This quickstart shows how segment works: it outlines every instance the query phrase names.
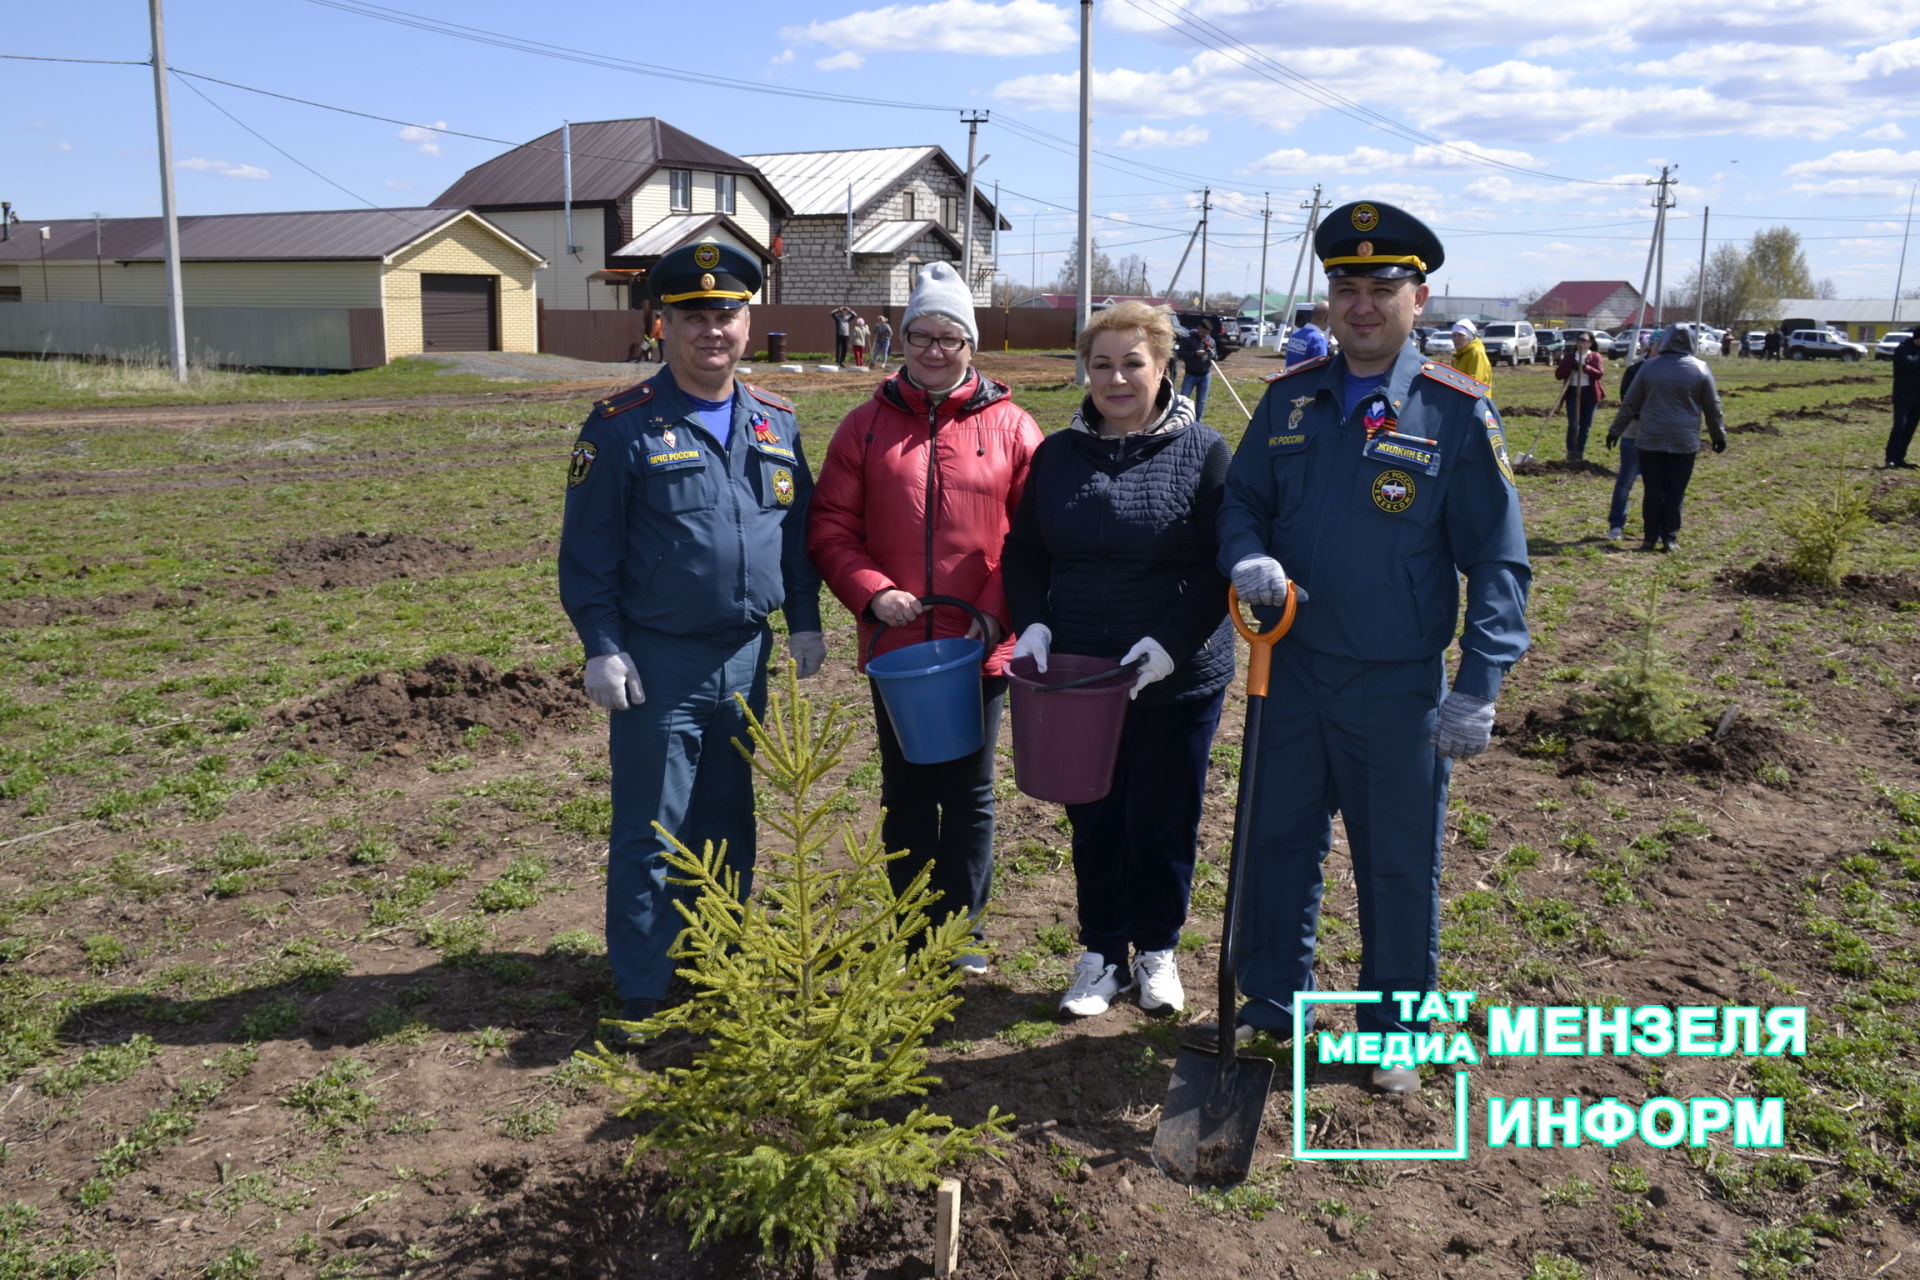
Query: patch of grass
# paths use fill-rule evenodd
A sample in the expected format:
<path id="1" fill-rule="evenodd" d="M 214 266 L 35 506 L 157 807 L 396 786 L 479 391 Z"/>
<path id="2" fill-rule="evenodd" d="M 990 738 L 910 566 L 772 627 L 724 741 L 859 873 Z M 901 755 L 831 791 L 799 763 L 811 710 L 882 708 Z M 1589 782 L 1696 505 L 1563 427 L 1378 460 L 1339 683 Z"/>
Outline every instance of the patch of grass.
<path id="1" fill-rule="evenodd" d="M 1542 1207 L 1548 1209 L 1583 1206 L 1594 1198 L 1595 1191 L 1591 1183 L 1570 1174 L 1560 1182 L 1543 1187 L 1540 1196 Z"/>
<path id="2" fill-rule="evenodd" d="M 537 855 L 524 855 L 513 860 L 497 877 L 478 892 L 474 903 L 479 910 L 490 913 L 524 909 L 537 904 L 544 894 L 542 887 L 549 873 L 546 859 Z"/>
<path id="3" fill-rule="evenodd" d="M 1059 1031 L 1059 1025 L 1056 1021 L 1034 1018 L 1029 1018 L 1016 1021 L 1000 1029 L 995 1037 L 1008 1045 L 1018 1048 L 1031 1048 L 1049 1039 Z"/>
<path id="4" fill-rule="evenodd" d="M 159 1046 L 150 1036 L 135 1033 L 127 1042 L 85 1050 L 71 1067 L 49 1069 L 37 1083 L 39 1092 L 48 1097 L 63 1097 L 97 1085 L 116 1083 L 130 1077 L 159 1054 Z"/>
<path id="5" fill-rule="evenodd" d="M 552 1133 L 557 1129 L 562 1107 L 556 1102 L 549 1100 L 513 1106 L 496 1116 L 496 1124 L 503 1137 L 524 1142 Z"/>
<path id="6" fill-rule="evenodd" d="M 1077 938 L 1073 930 L 1064 925 L 1055 924 L 1041 927 L 1035 934 L 1035 943 L 1045 953 L 1056 956 L 1065 956 L 1073 954 L 1079 947 Z"/>
<path id="7" fill-rule="evenodd" d="M 545 955 L 580 959 L 606 955 L 606 944 L 602 934 L 586 929 L 575 929 L 556 934 L 546 943 Z"/>
<path id="8" fill-rule="evenodd" d="M 325 1135 L 337 1135 L 362 1128 L 378 1109 L 378 1097 L 358 1086 L 373 1074 L 373 1068 L 362 1059 L 346 1057 L 331 1062 L 319 1075 L 289 1090 L 283 1102 L 289 1108 L 299 1113 L 301 1125 L 309 1132 Z"/>

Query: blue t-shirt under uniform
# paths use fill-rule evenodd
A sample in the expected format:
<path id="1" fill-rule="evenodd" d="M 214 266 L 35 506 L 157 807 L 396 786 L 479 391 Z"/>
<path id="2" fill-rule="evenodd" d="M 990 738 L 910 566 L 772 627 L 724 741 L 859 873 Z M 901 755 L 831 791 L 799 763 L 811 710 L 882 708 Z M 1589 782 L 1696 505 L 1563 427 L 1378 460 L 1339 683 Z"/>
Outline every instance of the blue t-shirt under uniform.
<path id="1" fill-rule="evenodd" d="M 1344 374 L 1342 393 L 1343 416 L 1348 416 L 1361 401 L 1384 383 L 1386 376 L 1385 372 L 1373 375 L 1356 375 L 1349 371 Z"/>
<path id="2" fill-rule="evenodd" d="M 732 410 L 732 397 L 718 401 L 702 399 L 686 392 L 683 387 L 682 393 L 694 407 L 701 423 L 715 438 L 724 449 L 730 440 Z"/>

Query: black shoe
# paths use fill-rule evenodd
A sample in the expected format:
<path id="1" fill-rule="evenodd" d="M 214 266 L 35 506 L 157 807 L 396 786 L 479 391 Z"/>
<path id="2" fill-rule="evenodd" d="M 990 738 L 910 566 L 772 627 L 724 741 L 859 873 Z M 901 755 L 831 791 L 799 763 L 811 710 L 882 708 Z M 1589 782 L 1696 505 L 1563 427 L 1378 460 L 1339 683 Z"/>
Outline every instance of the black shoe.
<path id="1" fill-rule="evenodd" d="M 1675 552 L 1679 550 L 1679 544 L 1677 538 L 1671 537 L 1663 539 L 1661 548 L 1662 552 Z"/>
<path id="2" fill-rule="evenodd" d="M 1904 460 L 1891 462 L 1886 465 L 1890 469 L 1920 469 L 1920 465 Z"/>
<path id="3" fill-rule="evenodd" d="M 1646 538 L 1638 549 L 1643 552 L 1653 552 L 1661 549 L 1661 545 L 1658 539 L 1652 538 Z"/>
<path id="4" fill-rule="evenodd" d="M 1218 1022 L 1205 1022 L 1182 1028 L 1180 1037 L 1182 1044 L 1206 1051 L 1217 1051 L 1221 1043 Z M 1236 1049 L 1242 1049 L 1252 1044 L 1260 1030 L 1244 1022 L 1236 1022 L 1233 1036 Z"/>
<path id="5" fill-rule="evenodd" d="M 616 1025 L 610 1020 L 606 1023 L 607 1033 L 604 1041 L 608 1047 L 620 1052 L 637 1052 L 648 1047 L 651 1042 L 649 1038 L 637 1031 Z M 654 1017 L 660 1010 L 662 1003 L 658 998 L 636 997 L 623 1002 L 617 1021 L 627 1023 L 638 1023 Z"/>

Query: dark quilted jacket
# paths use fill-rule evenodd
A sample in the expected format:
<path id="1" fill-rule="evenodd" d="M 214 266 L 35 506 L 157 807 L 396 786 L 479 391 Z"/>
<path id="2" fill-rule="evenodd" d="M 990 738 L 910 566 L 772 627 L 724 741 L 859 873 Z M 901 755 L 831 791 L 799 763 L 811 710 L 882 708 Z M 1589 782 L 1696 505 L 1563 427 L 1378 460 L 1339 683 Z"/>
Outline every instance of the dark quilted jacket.
<path id="1" fill-rule="evenodd" d="M 1211 697 L 1233 677 L 1232 629 L 1226 615 L 1227 580 L 1216 570 L 1216 521 L 1232 451 L 1215 431 L 1192 421 L 1191 403 L 1181 396 L 1155 430 L 1116 438 L 1098 437 L 1077 418 L 1073 427 L 1048 437 L 1036 451 L 1004 550 L 1002 566 L 1009 608 L 1016 631 L 1037 622 L 1050 627 L 1053 651 L 1119 659 L 1143 636 L 1151 635 L 1175 661 L 1173 674 L 1141 691 L 1143 705 Z"/>

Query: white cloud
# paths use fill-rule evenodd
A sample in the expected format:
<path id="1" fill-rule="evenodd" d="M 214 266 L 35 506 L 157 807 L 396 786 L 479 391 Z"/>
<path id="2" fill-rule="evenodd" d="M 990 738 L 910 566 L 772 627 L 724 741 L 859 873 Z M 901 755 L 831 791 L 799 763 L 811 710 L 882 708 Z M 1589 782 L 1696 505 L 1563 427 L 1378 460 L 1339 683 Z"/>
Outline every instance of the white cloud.
<path id="1" fill-rule="evenodd" d="M 224 177 L 251 180 L 262 180 L 270 177 L 270 171 L 251 165 L 198 157 L 192 157 L 175 163 L 177 168 L 203 172 L 212 172 Z"/>
<path id="2" fill-rule="evenodd" d="M 1171 132 L 1147 126 L 1126 130 L 1115 143 L 1121 148 L 1137 150 L 1191 146 L 1206 142 L 1210 136 L 1209 130 L 1200 126 L 1191 126 Z"/>
<path id="3" fill-rule="evenodd" d="M 1853 150 L 1836 151 L 1823 158 L 1789 165 L 1784 171 L 1788 176 L 1809 177 L 1836 175 L 1912 176 L 1920 170 L 1920 151 L 1898 152 L 1887 147 L 1863 151 Z"/>
<path id="4" fill-rule="evenodd" d="M 926 5 L 892 5 L 856 12 L 834 19 L 781 29 L 781 39 L 796 43 L 811 42 L 867 53 L 930 52 L 995 56 L 1021 56 L 1055 52 L 1078 45 L 1077 18 L 1068 8 L 1038 0 L 1008 0 L 1000 5 L 979 0 L 940 0 Z"/>
<path id="5" fill-rule="evenodd" d="M 405 141 L 419 144 L 417 150 L 422 154 L 438 156 L 443 152 L 438 140 L 442 131 L 446 129 L 448 123 L 443 120 L 430 127 L 408 125 L 400 129 L 397 136 Z"/>
<path id="6" fill-rule="evenodd" d="M 1867 140 L 1882 141 L 1897 141 L 1902 140 L 1907 136 L 1905 131 L 1897 123 L 1889 122 L 1864 131 L 1859 135 Z"/>
<path id="7" fill-rule="evenodd" d="M 1530 62 L 1509 60 L 1468 73 L 1465 78 L 1466 87 L 1479 92 L 1535 91 L 1555 89 L 1564 85 L 1569 79 L 1568 72 Z"/>
<path id="8" fill-rule="evenodd" d="M 795 49 L 788 47 L 769 59 L 770 65 L 786 65 L 795 61 L 797 55 Z"/>
<path id="9" fill-rule="evenodd" d="M 50 145 L 50 149 L 59 152 L 70 152 L 74 149 L 72 143 L 67 140 L 61 140 Z"/>
<path id="10" fill-rule="evenodd" d="M 863 65 L 865 60 L 862 54 L 851 50 L 844 50 L 838 53 L 816 60 L 814 65 L 818 70 L 829 71 L 858 69 Z"/>

